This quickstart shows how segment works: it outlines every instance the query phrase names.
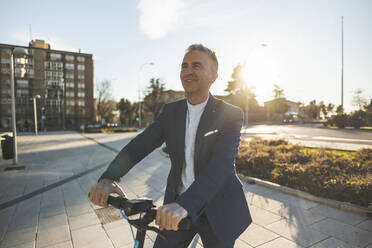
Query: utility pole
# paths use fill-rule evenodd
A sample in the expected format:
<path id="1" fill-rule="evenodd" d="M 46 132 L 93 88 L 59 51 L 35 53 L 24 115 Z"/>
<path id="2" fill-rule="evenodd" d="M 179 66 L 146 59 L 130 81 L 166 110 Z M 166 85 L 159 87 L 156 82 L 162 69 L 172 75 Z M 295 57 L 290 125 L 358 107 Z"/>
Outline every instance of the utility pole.
<path id="1" fill-rule="evenodd" d="M 341 105 L 343 109 L 344 97 L 344 86 L 343 82 L 344 72 L 344 52 L 343 35 L 343 15 L 341 18 L 341 42 L 342 48 L 341 46 L 342 51 L 341 66 Z"/>

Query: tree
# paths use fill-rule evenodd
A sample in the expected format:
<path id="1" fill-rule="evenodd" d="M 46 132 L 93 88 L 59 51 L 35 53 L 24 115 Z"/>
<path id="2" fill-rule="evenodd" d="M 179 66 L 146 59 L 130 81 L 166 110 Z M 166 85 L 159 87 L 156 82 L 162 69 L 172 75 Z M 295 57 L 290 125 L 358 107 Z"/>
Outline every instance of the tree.
<path id="1" fill-rule="evenodd" d="M 311 100 L 308 105 L 301 107 L 301 112 L 310 119 L 318 119 L 320 115 L 321 110 L 321 106 L 316 104 L 316 100 Z M 323 104 L 324 106 L 324 103 Z"/>
<path id="2" fill-rule="evenodd" d="M 328 113 L 332 113 L 335 106 L 334 104 L 330 103 L 329 103 L 326 108 L 326 109 Z"/>
<path id="3" fill-rule="evenodd" d="M 246 112 L 247 108 L 247 100 L 248 102 L 248 106 L 250 115 L 255 112 L 259 111 L 259 107 L 258 103 L 256 99 L 256 95 L 251 91 L 252 87 L 248 87 L 245 82 L 243 76 L 243 65 L 237 65 L 234 69 L 232 75 L 232 80 L 228 82 L 228 87 L 224 90 L 230 94 L 227 97 L 227 101 L 232 104 L 241 108 Z"/>
<path id="4" fill-rule="evenodd" d="M 354 106 L 358 107 L 359 110 L 361 110 L 365 104 L 366 105 L 368 103 L 367 99 L 363 96 L 365 90 L 363 89 L 357 89 L 354 91 L 354 95 L 352 101 L 352 102 Z"/>
<path id="5" fill-rule="evenodd" d="M 163 83 L 161 83 L 159 78 L 155 79 L 156 78 L 152 78 L 151 80 L 150 78 L 150 85 L 146 88 L 148 88 L 148 92 L 144 99 L 144 106 L 146 111 L 148 111 L 152 113 L 154 118 L 156 118 L 160 112 L 165 103 L 163 95 L 165 88 Z"/>
<path id="6" fill-rule="evenodd" d="M 120 112 L 120 122 L 126 126 L 132 126 L 134 123 L 135 117 L 136 115 L 137 103 L 132 103 L 128 100 L 123 98 L 122 97 L 117 105 L 117 108 Z"/>
<path id="7" fill-rule="evenodd" d="M 344 113 L 344 109 L 342 105 L 339 105 L 336 109 L 337 116 L 338 115 L 340 115 Z"/>
<path id="8" fill-rule="evenodd" d="M 96 86 L 97 106 L 97 110 L 99 119 L 102 123 L 103 119 L 106 122 L 111 122 L 113 117 L 112 111 L 114 111 L 116 107 L 116 105 L 112 96 L 112 89 L 111 82 L 108 80 L 97 81 Z"/>

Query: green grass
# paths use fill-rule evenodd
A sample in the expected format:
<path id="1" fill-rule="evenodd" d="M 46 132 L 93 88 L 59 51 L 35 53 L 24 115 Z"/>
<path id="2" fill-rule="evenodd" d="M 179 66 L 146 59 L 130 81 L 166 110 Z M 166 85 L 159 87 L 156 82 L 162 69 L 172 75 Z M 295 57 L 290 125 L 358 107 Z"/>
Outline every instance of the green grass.
<path id="1" fill-rule="evenodd" d="M 372 200 L 372 149 L 363 149 L 353 152 L 334 150 L 321 148 L 308 148 L 301 146 L 291 144 L 284 140 L 264 140 L 256 137 L 249 142 L 242 141 L 236 161 L 236 167 L 238 172 L 245 175 L 259 178 L 290 187 L 308 192 L 315 195 L 332 199 L 349 202 L 363 206 L 367 206 Z"/>

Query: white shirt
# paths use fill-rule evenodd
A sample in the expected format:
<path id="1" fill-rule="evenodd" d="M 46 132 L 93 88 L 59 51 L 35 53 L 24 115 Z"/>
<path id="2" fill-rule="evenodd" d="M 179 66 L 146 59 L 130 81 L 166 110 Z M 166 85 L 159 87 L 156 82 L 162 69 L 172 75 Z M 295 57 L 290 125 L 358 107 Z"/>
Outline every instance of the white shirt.
<path id="1" fill-rule="evenodd" d="M 181 194 L 186 191 L 189 187 L 195 180 L 194 175 L 194 159 L 195 141 L 197 129 L 200 121 L 201 115 L 202 115 L 209 98 L 209 94 L 208 97 L 203 103 L 192 105 L 187 101 L 186 125 L 185 132 L 185 159 L 181 177 L 181 182 L 179 192 Z"/>

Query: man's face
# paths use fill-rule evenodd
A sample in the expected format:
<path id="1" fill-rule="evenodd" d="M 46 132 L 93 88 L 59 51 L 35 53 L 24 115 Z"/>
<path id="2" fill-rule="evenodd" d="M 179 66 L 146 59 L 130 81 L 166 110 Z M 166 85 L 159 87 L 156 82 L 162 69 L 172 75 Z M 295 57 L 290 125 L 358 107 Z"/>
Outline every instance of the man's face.
<path id="1" fill-rule="evenodd" d="M 190 52 L 185 55 L 181 67 L 180 78 L 184 89 L 186 93 L 197 94 L 199 93 L 204 94 L 209 91 L 211 84 L 216 80 L 217 76 L 217 72 L 213 64 L 212 60 L 206 53 L 202 51 L 195 50 Z"/>

